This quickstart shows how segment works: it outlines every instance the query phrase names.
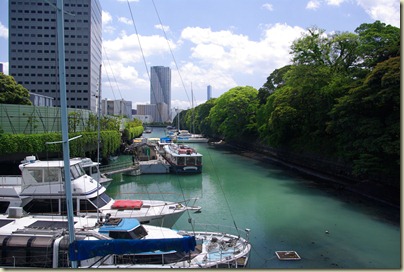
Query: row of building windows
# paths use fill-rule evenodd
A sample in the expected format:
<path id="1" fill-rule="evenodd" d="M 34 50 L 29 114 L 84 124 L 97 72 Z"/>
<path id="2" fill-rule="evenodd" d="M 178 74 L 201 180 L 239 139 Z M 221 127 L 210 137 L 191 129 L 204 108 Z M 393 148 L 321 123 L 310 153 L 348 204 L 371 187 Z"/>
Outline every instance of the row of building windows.
<path id="1" fill-rule="evenodd" d="M 37 89 L 39 90 L 34 89 L 30 89 L 31 92 L 34 93 L 54 93 L 58 92 L 56 90 L 42 89 Z M 88 93 L 88 91 L 86 90 L 66 90 L 66 93 Z M 77 98 L 77 100 L 82 100 L 86 101 L 89 99 L 87 98 Z M 70 98 L 71 101 L 72 100 L 76 100 L 76 98 Z M 61 98 L 56 97 L 58 98 L 54 98 L 58 100 Z M 69 98 L 67 98 L 68 99 L 69 101 Z"/>
<path id="2" fill-rule="evenodd" d="M 20 1 L 11 1 L 11 4 L 16 5 L 14 4 L 22 5 L 43 6 L 41 5 L 48 6 L 49 6 L 49 3 L 45 2 L 40 2 L 24 1 L 26 2 Z M 71 4 L 65 3 L 64 6 L 67 7 L 88 7 L 88 4 Z"/>
<path id="3" fill-rule="evenodd" d="M 23 69 L 21 68 L 28 69 L 56 69 L 56 66 L 37 66 L 31 65 L 33 66 L 23 65 L 25 66 L 19 65 L 12 65 L 11 68 L 16 69 L 14 68 Z M 84 66 L 85 67 L 68 66 L 66 66 L 66 70 L 70 69 L 71 70 L 79 70 L 83 69 L 84 70 L 88 70 L 88 67 Z"/>
<path id="4" fill-rule="evenodd" d="M 25 45 L 44 45 L 44 43 L 42 42 L 36 42 L 34 41 L 30 42 L 26 41 L 24 42 L 20 41 L 18 42 L 14 41 L 10 43 L 14 45 L 18 44 L 20 45 L 24 44 Z M 83 46 L 88 46 L 88 43 L 84 43 Z M 70 45 L 75 44 L 72 46 L 76 46 L 76 44 L 75 43 L 70 43 Z M 55 38 L 55 35 L 50 35 L 50 37 Z M 65 38 L 69 38 L 69 36 L 70 35 L 65 35 Z M 71 35 L 70 37 L 73 38 L 75 38 L 75 35 Z M 64 45 L 67 46 L 69 46 L 69 43 L 68 43 Z M 56 43 L 50 43 L 53 45 Z M 44 35 L 47 36 L 49 37 L 49 35 Z"/>
<path id="5" fill-rule="evenodd" d="M 45 14 L 54 14 L 57 12 L 53 11 L 49 11 L 35 10 L 29 9 L 31 10 L 11 10 L 10 12 L 14 14 L 22 13 L 27 14 L 31 13 L 32 14 L 36 14 L 36 13 L 40 14 L 44 13 Z M 80 12 L 75 12 L 74 15 L 83 15 L 88 16 L 88 12 L 82 12 L 78 11 Z"/>
<path id="6" fill-rule="evenodd" d="M 56 58 L 43 58 L 37 57 L 39 58 L 30 57 L 32 58 L 24 57 L 26 58 L 18 57 L 20 58 L 12 57 L 11 60 L 18 61 L 45 61 L 47 62 L 52 61 L 56 61 Z M 86 62 L 89 60 L 87 59 L 80 59 L 70 58 L 72 59 L 66 58 L 65 61 L 80 62 Z M 74 51 L 70 52 L 73 53 L 74 53 Z M 77 69 L 81 69 L 81 66 L 80 68 Z"/>
<path id="7" fill-rule="evenodd" d="M 40 26 L 33 26 L 35 25 L 27 26 L 28 25 L 22 26 L 16 26 L 14 25 L 10 27 L 13 29 L 31 29 L 46 30 L 43 32 L 48 32 L 50 28 L 50 30 L 56 30 L 56 27 Z M 64 30 L 69 31 L 87 31 L 90 29 L 87 27 L 65 27 Z M 88 38 L 87 34 L 83 36 L 79 35 L 78 34 L 78 38 Z M 15 36 L 14 32 L 11 36 Z M 47 36 L 46 36 L 44 37 L 49 37 Z M 20 33 L 19 35 L 21 35 Z"/>

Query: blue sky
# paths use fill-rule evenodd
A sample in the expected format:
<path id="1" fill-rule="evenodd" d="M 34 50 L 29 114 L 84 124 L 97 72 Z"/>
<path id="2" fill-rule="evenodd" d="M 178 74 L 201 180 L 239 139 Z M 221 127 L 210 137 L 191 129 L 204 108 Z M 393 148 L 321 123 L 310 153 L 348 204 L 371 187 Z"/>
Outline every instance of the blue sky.
<path id="1" fill-rule="evenodd" d="M 191 107 L 191 87 L 194 98 L 194 105 L 205 102 L 207 85 L 212 85 L 212 96 L 217 97 L 233 87 L 249 85 L 259 89 L 274 70 L 290 63 L 289 49 L 292 41 L 300 37 L 307 28 L 314 26 L 324 29 L 327 33 L 348 31 L 353 32 L 361 23 L 373 23 L 376 19 L 400 28 L 400 0 L 100 0 L 103 12 L 103 50 L 102 97 L 110 99 L 121 99 L 132 101 L 132 105 L 149 103 L 150 87 L 148 74 L 151 66 L 169 66 L 172 70 L 172 106 L 184 109 Z M 8 0 L 0 0 L 0 61 L 4 66 L 5 73 L 8 73 Z M 132 15 L 136 26 L 138 37 L 132 20 Z"/>

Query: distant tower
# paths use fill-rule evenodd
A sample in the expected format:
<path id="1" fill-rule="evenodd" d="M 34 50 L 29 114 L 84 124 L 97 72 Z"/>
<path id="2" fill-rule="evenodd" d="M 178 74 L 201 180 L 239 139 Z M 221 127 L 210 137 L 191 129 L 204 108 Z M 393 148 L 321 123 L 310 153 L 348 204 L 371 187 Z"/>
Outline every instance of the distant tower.
<path id="1" fill-rule="evenodd" d="M 160 122 L 165 122 L 170 115 L 171 103 L 171 71 L 169 67 L 157 66 L 151 66 L 150 99 L 150 104 L 160 105 L 158 110 L 164 110 L 160 107 L 166 108 L 163 112 L 159 112 L 158 117 L 155 121 Z M 162 105 L 165 104 L 166 106 Z"/>
<path id="2" fill-rule="evenodd" d="M 209 85 L 207 87 L 207 100 L 210 100 L 212 97 L 212 87 L 213 86 Z"/>

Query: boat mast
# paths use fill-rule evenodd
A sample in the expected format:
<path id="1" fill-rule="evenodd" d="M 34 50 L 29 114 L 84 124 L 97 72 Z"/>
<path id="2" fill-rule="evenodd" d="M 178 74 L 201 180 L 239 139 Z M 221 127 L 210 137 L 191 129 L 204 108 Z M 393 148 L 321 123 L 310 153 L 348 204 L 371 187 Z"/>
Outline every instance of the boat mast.
<path id="1" fill-rule="evenodd" d="M 100 183 L 101 173 L 99 168 L 100 164 L 100 140 L 101 142 L 100 135 L 100 129 L 101 109 L 101 77 L 102 69 L 101 71 L 102 66 L 100 63 L 99 78 L 98 97 L 98 112 L 97 117 L 98 121 L 97 128 L 98 133 L 97 138 L 97 171 L 98 169 L 97 178 L 97 182 L 98 184 L 97 187 Z M 99 220 L 99 210 L 97 206 L 97 217 Z M 97 199 L 99 196 L 99 191 L 97 188 Z"/>
<path id="2" fill-rule="evenodd" d="M 65 61 L 64 40 L 64 19 L 63 0 L 57 0 L 57 32 L 58 54 L 59 73 L 59 77 L 61 117 L 62 141 L 63 150 L 64 168 L 64 173 L 66 197 L 67 213 L 68 220 L 69 242 L 73 243 L 75 239 L 74 223 L 73 218 L 73 204 L 71 183 L 70 166 L 69 141 L 68 136 L 68 123 L 67 110 L 66 87 Z M 77 261 L 72 261 L 71 264 L 72 268 L 77 268 Z"/>
<path id="3" fill-rule="evenodd" d="M 195 133 L 194 124 L 194 106 L 193 102 L 194 102 L 193 94 L 192 81 L 191 83 L 191 99 L 192 103 L 191 101 L 192 109 L 192 119 L 191 117 L 192 123 L 192 133 Z"/>

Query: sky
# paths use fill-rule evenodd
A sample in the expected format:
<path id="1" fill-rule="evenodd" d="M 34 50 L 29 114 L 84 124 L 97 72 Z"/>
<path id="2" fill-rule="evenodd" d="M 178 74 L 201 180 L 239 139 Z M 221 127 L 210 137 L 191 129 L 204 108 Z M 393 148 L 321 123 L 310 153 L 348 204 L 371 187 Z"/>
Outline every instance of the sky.
<path id="1" fill-rule="evenodd" d="M 274 70 L 291 63 L 290 47 L 293 41 L 301 37 L 309 27 L 318 27 L 330 34 L 336 32 L 352 32 L 363 23 L 372 23 L 377 20 L 400 28 L 400 0 L 394 0 L 101 0 L 103 28 L 102 98 L 132 101 L 132 108 L 136 110 L 136 105 L 150 103 L 150 66 L 163 66 L 170 67 L 172 76 L 171 91 L 172 107 L 186 109 L 204 103 L 207 98 L 207 86 L 212 85 L 212 97 L 216 97 L 237 86 L 252 86 L 258 90 Z M 3 65 L 4 72 L 8 75 L 8 0 L 0 0 L 0 61 Z"/>

